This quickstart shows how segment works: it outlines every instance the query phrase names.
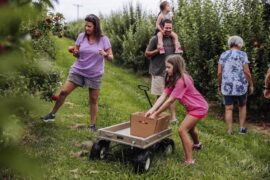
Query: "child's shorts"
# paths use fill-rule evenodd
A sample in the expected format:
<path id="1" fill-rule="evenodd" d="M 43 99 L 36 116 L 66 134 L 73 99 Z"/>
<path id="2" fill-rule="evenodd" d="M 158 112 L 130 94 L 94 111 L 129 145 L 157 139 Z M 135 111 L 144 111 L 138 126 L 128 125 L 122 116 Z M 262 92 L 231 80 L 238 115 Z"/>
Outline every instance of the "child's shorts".
<path id="1" fill-rule="evenodd" d="M 96 90 L 100 89 L 102 80 L 102 76 L 97 77 L 93 78 L 91 78 L 85 77 L 76 73 L 72 72 L 70 72 L 68 77 L 67 79 L 72 82 L 79 86 L 83 87 L 84 86 L 91 89 L 96 89 Z"/>
<path id="2" fill-rule="evenodd" d="M 246 105 L 247 99 L 247 94 L 243 94 L 245 95 L 235 96 L 228 96 L 224 95 L 224 105 L 226 106 L 233 105 L 235 101 L 236 102 L 237 102 L 239 106 L 243 106 Z"/>

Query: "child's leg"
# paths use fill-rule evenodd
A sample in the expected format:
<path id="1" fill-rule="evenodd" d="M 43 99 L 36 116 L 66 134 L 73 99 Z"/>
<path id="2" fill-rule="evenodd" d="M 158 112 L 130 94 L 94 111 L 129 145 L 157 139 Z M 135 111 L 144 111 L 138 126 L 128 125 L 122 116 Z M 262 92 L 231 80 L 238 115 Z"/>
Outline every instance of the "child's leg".
<path id="1" fill-rule="evenodd" d="M 172 37 L 175 49 L 175 53 L 181 53 L 184 51 L 182 51 L 180 43 L 178 39 L 178 35 L 174 32 L 171 33 L 171 37 Z"/>
<path id="2" fill-rule="evenodd" d="M 184 120 L 181 124 L 178 130 L 179 134 L 180 137 L 183 145 L 183 147 L 185 154 L 185 160 L 189 162 L 192 161 L 192 144 L 189 138 L 188 132 L 193 128 L 194 128 L 197 123 L 199 120 L 198 118 L 188 115 L 187 115 Z"/>
<path id="3" fill-rule="evenodd" d="M 173 33 L 172 31 L 171 36 L 173 40 L 173 42 L 176 48 L 177 46 L 178 48 L 182 46 L 181 45 L 178 39 L 178 35 L 174 32 Z"/>
<path id="4" fill-rule="evenodd" d="M 163 36 L 162 32 L 159 31 L 157 34 L 158 40 L 158 49 L 161 48 L 163 48 Z"/>
<path id="5" fill-rule="evenodd" d="M 193 144 L 199 144 L 200 142 L 199 141 L 198 134 L 195 129 L 195 127 L 194 127 L 190 129 L 189 134 L 190 134 L 193 141 Z"/>

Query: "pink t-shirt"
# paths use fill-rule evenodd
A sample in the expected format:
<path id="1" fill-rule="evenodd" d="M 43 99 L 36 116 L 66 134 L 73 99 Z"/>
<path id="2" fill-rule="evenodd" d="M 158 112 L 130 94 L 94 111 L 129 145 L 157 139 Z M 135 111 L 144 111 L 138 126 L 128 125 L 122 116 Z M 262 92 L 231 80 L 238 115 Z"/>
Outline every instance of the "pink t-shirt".
<path id="1" fill-rule="evenodd" d="M 164 92 L 169 95 L 177 99 L 186 109 L 188 114 L 192 115 L 196 117 L 201 117 L 205 116 L 208 110 L 208 104 L 207 102 L 194 86 L 193 81 L 191 77 L 187 75 L 183 75 L 185 76 L 179 79 L 178 79 L 174 88 L 165 88 Z"/>

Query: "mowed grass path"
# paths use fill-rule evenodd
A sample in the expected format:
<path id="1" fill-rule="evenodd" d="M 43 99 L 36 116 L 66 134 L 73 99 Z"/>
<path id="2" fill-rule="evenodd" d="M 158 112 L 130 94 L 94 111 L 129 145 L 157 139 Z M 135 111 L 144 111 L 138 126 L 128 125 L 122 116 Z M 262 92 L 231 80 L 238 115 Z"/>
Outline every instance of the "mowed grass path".
<path id="1" fill-rule="evenodd" d="M 155 157 L 155 161 L 148 173 L 140 174 L 134 174 L 131 164 L 126 165 L 118 161 L 89 161 L 87 157 L 76 158 L 71 155 L 72 152 L 77 152 L 82 149 L 75 145 L 86 140 L 95 140 L 95 134 L 85 129 L 78 130 L 70 129 L 69 126 L 76 123 L 88 124 L 89 120 L 88 95 L 88 89 L 78 88 L 66 100 L 66 102 L 57 114 L 55 123 L 46 124 L 40 121 L 39 117 L 49 112 L 53 104 L 49 102 L 40 101 L 41 112 L 36 113 L 28 136 L 28 140 L 25 148 L 29 154 L 39 159 L 45 179 L 270 179 L 270 141 L 268 136 L 264 136 L 251 131 L 246 135 L 240 135 L 236 134 L 232 136 L 227 136 L 224 122 L 210 116 L 198 124 L 200 139 L 203 143 L 204 147 L 200 152 L 194 152 L 194 157 L 197 165 L 186 167 L 183 163 L 184 154 L 177 132 L 177 126 L 172 124 L 173 132 L 173 138 L 176 144 L 176 149 L 175 153 L 165 158 L 161 153 Z M 137 84 L 150 84 L 143 78 L 135 75 L 130 71 L 117 67 L 107 62 L 106 65 L 106 70 L 100 95 L 97 127 L 99 128 L 123 122 L 129 119 L 131 113 L 145 110 L 149 108 L 147 101 L 142 91 L 138 90 Z M 57 39 L 57 58 L 56 65 L 63 71 L 64 81 L 67 76 L 70 67 L 75 59 L 66 50 L 68 46 L 73 44 L 72 40 L 62 39 Z M 180 106 L 177 106 L 179 119 L 184 119 L 184 112 Z M 235 124 L 235 131 L 239 127 Z"/>

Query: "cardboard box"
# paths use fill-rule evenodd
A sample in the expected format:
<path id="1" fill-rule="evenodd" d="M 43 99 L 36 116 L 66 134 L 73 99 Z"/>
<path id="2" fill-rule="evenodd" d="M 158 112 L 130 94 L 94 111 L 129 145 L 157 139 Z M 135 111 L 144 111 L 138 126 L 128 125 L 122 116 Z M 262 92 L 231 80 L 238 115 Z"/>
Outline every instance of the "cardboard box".
<path id="1" fill-rule="evenodd" d="M 170 119 L 170 115 L 167 113 L 162 113 L 155 119 L 149 118 L 144 117 L 145 113 L 143 112 L 137 112 L 132 114 L 131 115 L 131 120 L 130 118 L 131 123 L 130 134 L 134 136 L 142 137 L 144 138 L 150 136 L 154 134 L 162 131 L 168 128 L 169 123 Z"/>

